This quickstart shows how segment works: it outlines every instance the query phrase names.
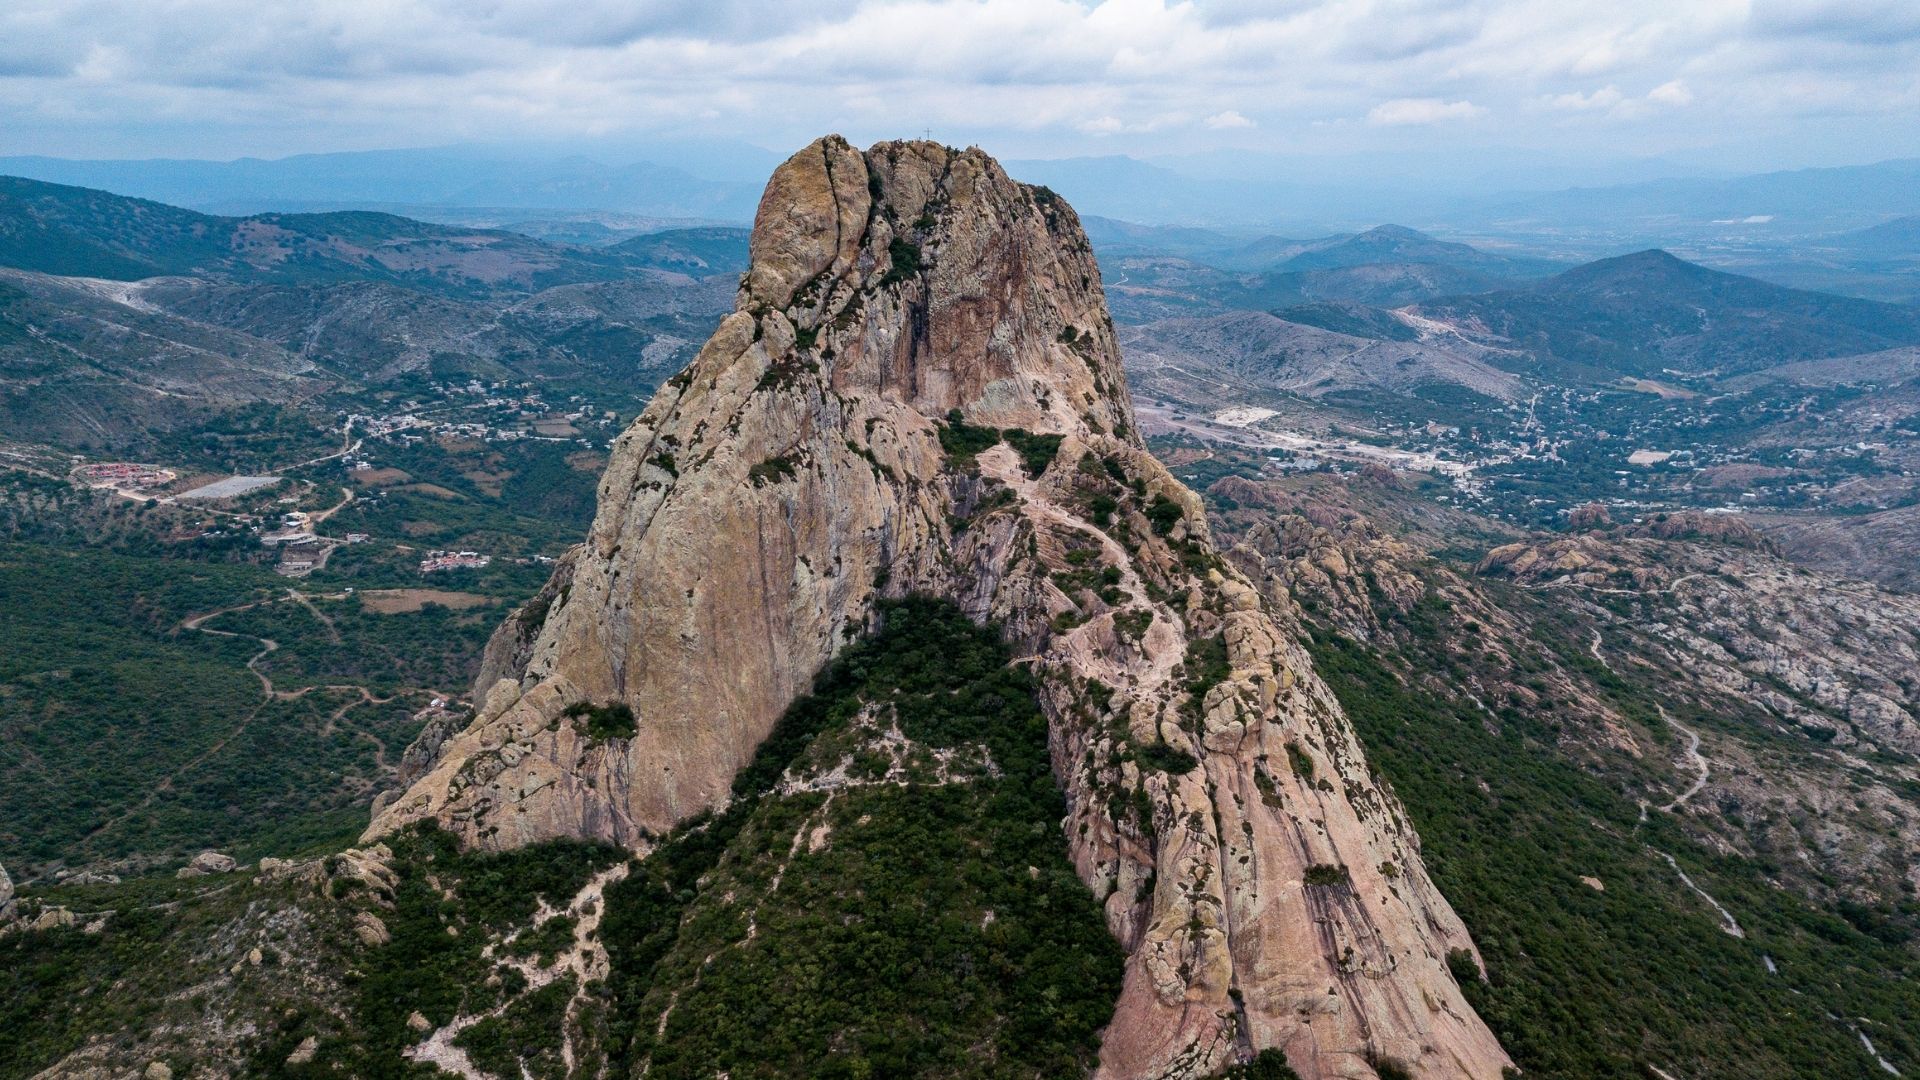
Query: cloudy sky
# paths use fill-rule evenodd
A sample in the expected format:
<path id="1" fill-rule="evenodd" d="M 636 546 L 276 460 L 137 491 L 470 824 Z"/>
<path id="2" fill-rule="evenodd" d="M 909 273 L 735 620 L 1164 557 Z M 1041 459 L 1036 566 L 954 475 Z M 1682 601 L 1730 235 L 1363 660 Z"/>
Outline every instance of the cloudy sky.
<path id="1" fill-rule="evenodd" d="M 1288 155 L 1483 154 L 1502 147 L 1569 161 L 1654 158 L 1717 171 L 1920 157 L 1920 0 L 1203 0 L 813 0 L 805 3 L 672 0 L 11 0 L 0 10 L 0 154 L 226 157 L 480 141 L 639 145 L 656 137 L 722 137 L 782 150 L 831 129 L 861 142 L 931 129 L 935 137 L 1024 158 L 1123 153 L 1146 157 L 1241 149 Z"/>

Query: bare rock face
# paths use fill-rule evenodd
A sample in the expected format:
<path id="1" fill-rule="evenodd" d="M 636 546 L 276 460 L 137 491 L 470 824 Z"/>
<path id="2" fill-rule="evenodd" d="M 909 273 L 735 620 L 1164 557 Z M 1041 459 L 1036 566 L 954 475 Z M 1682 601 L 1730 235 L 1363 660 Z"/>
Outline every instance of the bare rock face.
<path id="1" fill-rule="evenodd" d="M 868 628 L 877 597 L 931 592 L 1001 625 L 1040 683 L 1056 773 L 1067 794 L 1069 852 L 1129 954 L 1123 993 L 1101 1049 L 1101 1077 L 1201 1077 L 1276 1045 L 1304 1077 L 1371 1077 L 1389 1059 L 1419 1077 L 1497 1078 L 1508 1060 L 1449 975 L 1447 952 L 1473 949 L 1464 927 L 1427 877 L 1403 810 L 1372 774 L 1338 704 L 1263 598 L 1213 550 L 1198 501 L 1146 452 L 1138 437 L 1092 252 L 1073 212 L 1050 192 L 1013 183 L 987 155 L 920 142 L 881 143 L 862 153 L 833 136 L 805 148 L 774 173 L 759 211 L 737 305 L 689 368 L 670 382 L 614 448 L 592 532 L 552 587 L 495 640 L 475 722 L 445 743 L 436 765 L 375 819 L 367 838 L 428 818 L 475 845 L 500 849 L 560 835 L 603 839 L 642 850 L 679 821 L 725 802 L 734 775 L 833 652 Z"/>
<path id="2" fill-rule="evenodd" d="M 208 850 L 195 855 L 187 866 L 181 868 L 176 875 L 181 878 L 188 878 L 233 872 L 238 866 L 237 861 L 232 857 L 223 853 Z"/>
<path id="3" fill-rule="evenodd" d="M 16 917 L 16 903 L 14 886 L 4 867 L 0 865 L 0 927 L 8 924 Z"/>

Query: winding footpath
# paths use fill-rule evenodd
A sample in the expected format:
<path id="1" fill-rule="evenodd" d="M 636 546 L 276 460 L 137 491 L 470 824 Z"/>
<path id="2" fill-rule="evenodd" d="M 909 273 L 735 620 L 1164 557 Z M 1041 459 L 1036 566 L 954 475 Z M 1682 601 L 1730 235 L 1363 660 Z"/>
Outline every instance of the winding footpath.
<path id="1" fill-rule="evenodd" d="M 1710 776 L 1710 765 L 1708 759 L 1700 752 L 1701 740 L 1698 732 L 1678 722 L 1661 706 L 1657 705 L 1661 718 L 1670 726 L 1684 734 L 1689 740 L 1684 754 L 1697 773 L 1695 781 L 1683 792 L 1661 808 L 1664 812 L 1673 813 L 1704 789 Z"/>
<path id="2" fill-rule="evenodd" d="M 330 713 L 320 734 L 329 736 L 348 712 L 365 705 L 384 705 L 396 700 L 392 697 L 377 697 L 365 687 L 355 684 L 316 684 L 289 690 L 279 689 L 260 665 L 281 647 L 275 639 L 214 628 L 204 625 L 221 616 L 272 604 L 290 602 L 302 605 L 320 621 L 336 644 L 341 641 L 333 622 L 311 603 L 313 599 L 343 599 L 347 594 L 308 594 L 289 588 L 285 594 L 216 609 L 187 617 L 180 622 L 177 629 L 228 638 L 252 638 L 262 646 L 243 665 L 261 684 L 262 697 L 234 726 L 199 753 L 161 778 L 138 803 L 89 831 L 85 839 L 89 841 L 121 825 L 148 808 L 182 778 L 218 755 L 249 729 L 270 703 L 297 700 L 317 691 L 358 694 L 357 700 L 349 700 Z M 358 733 L 375 744 L 375 768 L 384 771 L 388 766 L 388 746 L 374 735 L 363 731 Z M 408 687 L 402 692 L 439 693 L 428 688 Z"/>

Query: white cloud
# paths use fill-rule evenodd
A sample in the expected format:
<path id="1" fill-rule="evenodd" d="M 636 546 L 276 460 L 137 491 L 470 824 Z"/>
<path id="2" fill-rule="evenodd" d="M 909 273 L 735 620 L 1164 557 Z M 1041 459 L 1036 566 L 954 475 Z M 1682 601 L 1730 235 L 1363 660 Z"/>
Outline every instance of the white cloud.
<path id="1" fill-rule="evenodd" d="M 1689 105 L 1693 100 L 1693 95 L 1684 82 L 1680 80 L 1673 80 L 1656 87 L 1648 93 L 1647 100 L 1656 103 L 1677 106 Z"/>
<path id="2" fill-rule="evenodd" d="M 1487 110 L 1466 100 L 1448 101 L 1438 98 L 1403 98 L 1382 102 L 1367 112 L 1367 122 L 1377 126 L 1397 126 L 1430 124 L 1448 121 L 1471 119 L 1485 114 Z"/>
<path id="3" fill-rule="evenodd" d="M 1183 151 L 1223 144 L 1342 150 L 1419 139 L 1420 126 L 1499 115 L 1470 136 L 1584 151 L 1578 117 L 1614 122 L 1618 152 L 1769 139 L 1796 152 L 1830 138 L 1839 117 L 1863 131 L 1909 133 L 1875 152 L 1920 154 L 1920 89 L 1920 19 L 1892 0 L 1620 0 L 1605 5 L 1526 0 L 829 0 L 799 7 L 770 0 L 493 0 L 308 0 L 294 5 L 253 0 L 15 0 L 0 7 L 0 150 L 93 155 L 272 153 L 461 140 L 681 134 L 742 138 L 783 149 L 827 129 L 870 139 L 930 127 L 949 141 L 980 141 L 1033 154 Z"/>
<path id="4" fill-rule="evenodd" d="M 1547 104 L 1552 108 L 1577 111 L 1585 111 L 1611 108 L 1623 101 L 1623 95 L 1615 86 L 1609 85 L 1585 94 L 1575 92 L 1556 95 L 1547 98 Z"/>

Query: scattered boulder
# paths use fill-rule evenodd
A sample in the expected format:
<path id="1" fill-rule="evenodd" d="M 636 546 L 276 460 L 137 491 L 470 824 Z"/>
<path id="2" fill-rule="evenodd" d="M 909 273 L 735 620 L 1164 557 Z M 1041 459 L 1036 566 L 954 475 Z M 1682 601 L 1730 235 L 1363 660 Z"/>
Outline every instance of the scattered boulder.
<path id="1" fill-rule="evenodd" d="M 178 871 L 177 876 L 182 879 L 233 872 L 238 866 L 237 860 L 225 854 L 209 850 L 194 856 L 187 866 Z"/>
<path id="2" fill-rule="evenodd" d="M 1369 463 L 1361 468 L 1359 472 L 1360 478 L 1387 490 L 1396 491 L 1406 490 L 1407 485 L 1393 469 L 1385 465 L 1377 463 Z"/>
<path id="3" fill-rule="evenodd" d="M 38 931 L 60 928 L 71 928 L 75 923 L 75 916 L 70 909 L 58 906 L 44 908 L 28 925 L 29 929 Z"/>
<path id="4" fill-rule="evenodd" d="M 407 1026 L 412 1030 L 418 1033 L 426 1033 L 432 1026 L 431 1022 L 420 1012 L 416 1010 L 411 1012 L 406 1021 Z"/>
<path id="5" fill-rule="evenodd" d="M 1714 542 L 1769 554 L 1778 554 L 1776 546 L 1741 516 L 1736 514 L 1714 514 L 1694 512 L 1659 513 L 1629 533 L 1667 540 L 1694 540 Z"/>
<path id="6" fill-rule="evenodd" d="M 1611 515 L 1607 506 L 1597 502 L 1589 502 L 1574 509 L 1570 512 L 1568 520 L 1568 530 L 1574 532 L 1608 528 L 1612 523 Z"/>
<path id="7" fill-rule="evenodd" d="M 286 1065 L 301 1065 L 312 1061 L 317 1050 L 318 1040 L 316 1036 L 310 1035 L 302 1040 L 286 1060 Z"/>
<path id="8" fill-rule="evenodd" d="M 391 935 L 384 923 L 378 916 L 369 911 L 361 911 L 354 918 L 354 932 L 364 946 L 375 947 L 388 943 L 391 939 Z"/>
<path id="9" fill-rule="evenodd" d="M 62 871 L 55 877 L 64 884 L 77 885 L 112 885 L 121 883 L 120 876 L 111 872 L 90 870 Z"/>
<path id="10" fill-rule="evenodd" d="M 365 889 L 376 901 L 389 905 L 399 879 L 391 866 L 392 852 L 385 844 L 375 844 L 363 849 L 348 849 L 327 858 L 323 864 L 328 889 L 337 897 L 350 888 Z"/>
<path id="11" fill-rule="evenodd" d="M 142 1075 L 144 1080 L 172 1080 L 173 1073 L 170 1067 L 163 1062 L 153 1061 L 147 1066 Z"/>

